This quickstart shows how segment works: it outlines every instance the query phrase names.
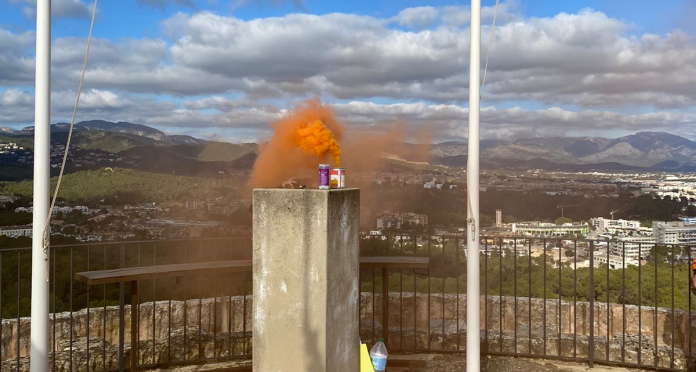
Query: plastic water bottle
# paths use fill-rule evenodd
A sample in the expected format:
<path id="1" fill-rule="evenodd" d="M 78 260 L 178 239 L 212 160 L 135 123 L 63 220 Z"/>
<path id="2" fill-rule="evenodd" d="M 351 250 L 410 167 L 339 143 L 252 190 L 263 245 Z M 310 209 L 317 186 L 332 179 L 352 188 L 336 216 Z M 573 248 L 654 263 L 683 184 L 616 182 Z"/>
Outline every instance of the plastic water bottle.
<path id="1" fill-rule="evenodd" d="M 377 342 L 370 351 L 370 355 L 375 372 L 380 372 L 386 370 L 386 366 L 387 360 L 388 355 L 386 347 L 384 343 L 384 339 L 380 337 Z"/>

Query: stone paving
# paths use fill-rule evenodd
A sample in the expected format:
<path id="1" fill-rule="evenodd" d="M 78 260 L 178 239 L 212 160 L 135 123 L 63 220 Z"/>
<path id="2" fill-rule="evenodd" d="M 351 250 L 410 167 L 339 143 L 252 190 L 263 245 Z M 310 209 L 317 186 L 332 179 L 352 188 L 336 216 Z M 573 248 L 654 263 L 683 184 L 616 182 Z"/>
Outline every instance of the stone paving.
<path id="1" fill-rule="evenodd" d="M 609 367 L 598 365 L 591 369 L 585 364 L 551 361 L 547 360 L 505 357 L 484 357 L 481 361 L 481 372 L 525 372 L 529 371 L 540 372 L 577 372 L 584 371 L 599 372 L 640 371 L 635 369 L 622 368 L 618 367 Z M 459 372 L 466 371 L 466 362 L 465 357 L 436 355 L 424 355 L 422 359 L 423 363 L 418 363 L 419 366 L 407 368 L 390 368 L 387 372 Z"/>
<path id="2" fill-rule="evenodd" d="M 636 372 L 641 370 L 597 365 L 592 369 L 584 364 L 535 359 L 504 357 L 483 357 L 481 361 L 481 372 L 525 372 L 530 371 L 539 372 Z M 398 368 L 390 367 L 386 372 L 461 372 L 466 371 L 466 362 L 464 356 L 447 356 L 431 354 L 420 354 L 418 355 L 407 355 L 393 356 L 393 360 L 398 360 L 402 365 L 411 361 L 418 366 Z M 251 360 L 241 360 L 241 361 L 180 367 L 165 369 L 153 369 L 146 372 L 206 372 L 227 371 L 242 367 L 249 367 L 244 371 L 251 371 Z"/>

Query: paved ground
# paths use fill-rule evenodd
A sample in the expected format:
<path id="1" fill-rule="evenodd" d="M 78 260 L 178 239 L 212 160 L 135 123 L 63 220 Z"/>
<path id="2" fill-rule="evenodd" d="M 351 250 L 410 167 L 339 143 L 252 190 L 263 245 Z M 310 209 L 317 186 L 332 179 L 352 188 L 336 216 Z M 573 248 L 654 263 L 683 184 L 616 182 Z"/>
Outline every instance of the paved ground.
<path id="1" fill-rule="evenodd" d="M 631 372 L 640 370 L 613 367 L 596 366 L 593 370 L 582 364 L 561 362 L 537 359 L 511 358 L 505 357 L 484 357 L 481 361 L 481 372 L 579 372 L 583 371 L 594 372 Z M 414 367 L 394 368 L 389 368 L 387 372 L 466 372 L 466 362 L 464 357 L 423 354 L 425 355 L 390 356 L 390 360 L 398 361 L 399 365 L 407 365 L 411 363 L 418 366 Z M 244 370 L 250 371 L 250 360 L 233 362 L 181 367 L 166 369 L 149 370 L 148 372 L 220 372 L 237 371 L 239 367 L 248 367 Z"/>
<path id="2" fill-rule="evenodd" d="M 529 371 L 542 372 L 577 372 L 581 371 L 604 372 L 616 372 L 639 371 L 637 370 L 613 367 L 605 367 L 595 365 L 595 369 L 590 369 L 585 365 L 581 364 L 534 359 L 497 357 L 486 357 L 481 360 L 481 372 L 525 372 Z M 390 368 L 387 372 L 461 372 L 466 371 L 466 362 L 464 357 L 447 356 L 437 355 L 423 355 L 419 361 L 419 367 L 403 368 Z"/>

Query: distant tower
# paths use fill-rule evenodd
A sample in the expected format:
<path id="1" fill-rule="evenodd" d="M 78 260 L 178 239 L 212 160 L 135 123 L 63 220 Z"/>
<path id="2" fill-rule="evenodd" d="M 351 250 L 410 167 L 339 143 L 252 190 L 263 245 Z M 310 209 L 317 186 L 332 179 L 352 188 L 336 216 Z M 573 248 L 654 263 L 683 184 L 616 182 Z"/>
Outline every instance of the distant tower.
<path id="1" fill-rule="evenodd" d="M 496 212 L 496 226 L 497 228 L 501 228 L 502 226 L 502 211 L 501 209 L 497 209 Z"/>

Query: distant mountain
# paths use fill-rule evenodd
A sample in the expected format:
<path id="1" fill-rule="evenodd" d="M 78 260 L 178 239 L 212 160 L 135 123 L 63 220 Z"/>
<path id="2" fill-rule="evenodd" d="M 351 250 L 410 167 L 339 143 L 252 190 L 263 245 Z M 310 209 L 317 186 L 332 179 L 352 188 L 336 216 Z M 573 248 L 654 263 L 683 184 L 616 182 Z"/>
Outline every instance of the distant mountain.
<path id="1" fill-rule="evenodd" d="M 174 154 L 168 148 L 159 146 L 138 146 L 119 153 L 123 158 L 127 159 L 127 167 L 144 171 L 192 176 L 205 176 L 214 175 L 222 172 L 226 173 L 241 170 L 249 170 L 253 164 L 253 160 L 250 165 L 248 159 L 244 156 L 252 155 L 255 160 L 255 154 L 248 154 L 232 161 L 201 161 Z"/>
<path id="2" fill-rule="evenodd" d="M 488 169 L 511 169 L 518 170 L 539 169 L 553 171 L 581 171 L 585 172 L 592 171 L 651 171 L 656 169 L 644 167 L 628 166 L 623 164 L 610 162 L 594 164 L 564 164 L 558 163 L 545 159 L 536 158 L 527 160 L 509 159 L 482 158 L 480 162 L 481 168 Z M 451 167 L 466 167 L 468 157 L 464 154 L 451 157 L 436 158 L 432 163 Z"/>
<path id="3" fill-rule="evenodd" d="M 74 144 L 80 148 L 94 150 L 100 150 L 112 153 L 118 153 L 137 146 L 148 145 L 155 145 L 150 138 L 96 130 L 87 130 L 74 133 Z"/>
<path id="4" fill-rule="evenodd" d="M 164 148 L 164 150 L 177 155 L 201 161 L 233 161 L 249 153 L 256 153 L 259 147 L 255 144 L 235 144 L 223 142 L 207 142 L 202 144 L 184 145 L 175 145 Z"/>
<path id="5" fill-rule="evenodd" d="M 98 131 L 116 133 L 129 136 L 133 139 L 137 139 L 141 142 L 155 143 L 153 141 L 165 144 L 202 144 L 207 142 L 207 141 L 189 136 L 181 135 L 176 135 L 168 136 L 163 132 L 154 128 L 144 125 L 125 122 L 112 122 L 101 120 L 92 120 L 75 123 L 73 132 Z M 69 123 L 56 123 L 51 126 L 51 133 L 60 133 L 69 131 Z M 34 133 L 34 127 L 30 126 L 14 133 L 28 135 Z M 149 142 L 143 139 L 149 139 Z M 11 130 L 9 127 L 5 129 Z"/>
<path id="6" fill-rule="evenodd" d="M 681 166 L 685 164 L 696 163 L 696 142 L 676 135 L 662 132 L 642 132 L 614 139 L 592 137 L 558 137 L 523 139 L 510 142 L 502 141 L 481 141 L 481 156 L 485 159 L 527 160 L 538 159 L 547 159 L 559 164 L 590 164 L 617 163 L 629 166 L 644 167 L 651 167 L 666 161 L 675 161 Z M 466 143 L 460 142 L 447 142 L 434 145 L 431 151 L 432 156 L 441 158 L 467 154 Z"/>
<path id="7" fill-rule="evenodd" d="M 580 138 L 564 146 L 564 150 L 574 156 L 580 158 L 591 155 L 595 153 L 600 152 L 606 145 L 609 140 L 602 138 Z"/>
<path id="8" fill-rule="evenodd" d="M 431 145 L 430 153 L 435 156 L 439 157 L 446 156 L 450 156 L 463 155 L 467 154 L 468 148 L 467 142 L 463 141 L 451 141 Z M 500 140 L 488 140 L 484 139 L 480 141 L 480 150 L 482 151 L 498 145 L 508 144 L 509 142 L 504 141 Z"/>
<path id="9" fill-rule="evenodd" d="M 667 147 L 675 149 L 680 148 L 688 148 L 696 151 L 696 143 L 685 138 L 672 134 L 664 132 L 640 132 L 635 134 L 622 137 L 612 141 L 612 145 L 616 143 L 625 142 L 629 143 L 633 147 L 643 152 L 648 152 L 653 151 L 656 149 Z"/>
<path id="10" fill-rule="evenodd" d="M 117 160 L 106 164 L 128 168 L 153 172 L 195 176 L 215 176 L 241 170 L 249 170 L 253 165 L 259 147 L 255 144 L 237 144 L 208 141 L 189 136 L 179 135 L 168 136 L 163 132 L 144 125 L 121 122 L 115 123 L 95 120 L 75 123 L 72 144 L 78 150 L 89 150 L 75 153 L 78 160 L 75 166 L 68 164 L 68 172 L 94 167 L 104 166 L 104 160 L 95 160 L 90 158 L 91 154 L 118 154 Z M 27 146 L 33 143 L 34 127 L 27 127 L 11 135 L 0 133 L 0 139 L 16 142 Z M 51 139 L 53 144 L 65 144 L 70 124 L 58 123 L 51 126 Z M 0 161 L 0 168 L 8 166 Z M 109 157 L 100 155 L 100 159 Z"/>
<path id="11" fill-rule="evenodd" d="M 135 135 L 152 139 L 158 141 L 162 141 L 167 142 L 167 135 L 163 132 L 154 128 L 144 125 L 125 122 L 119 122 L 115 123 L 101 120 L 93 120 L 89 121 L 84 121 L 77 124 L 91 130 L 100 130 L 124 134 Z"/>
<path id="12" fill-rule="evenodd" d="M 207 143 L 208 141 L 196 138 L 191 136 L 185 135 L 168 135 L 167 137 L 170 143 L 178 145 L 195 145 Z"/>
<path id="13" fill-rule="evenodd" d="M 696 142 L 680 136 L 663 132 L 641 132 L 614 139 L 594 137 L 556 137 L 520 139 L 514 141 L 492 140 L 482 140 L 480 144 L 481 156 L 481 166 L 485 168 L 528 168 L 575 170 L 644 170 L 667 171 L 696 171 Z M 168 135 L 157 129 L 144 125 L 125 122 L 111 122 L 100 120 L 90 120 L 75 124 L 74 144 L 82 149 L 103 151 L 124 156 L 124 160 L 137 159 L 144 163 L 138 167 L 150 168 L 150 163 L 163 167 L 159 171 L 169 171 L 193 174 L 193 171 L 183 171 L 188 167 L 201 167 L 202 173 L 222 171 L 230 169 L 250 169 L 258 152 L 258 144 L 236 144 L 208 141 L 185 135 Z M 456 167 L 465 166 L 468 144 L 464 141 L 452 141 L 429 145 L 380 140 L 373 146 L 380 156 L 391 159 Z M 29 147 L 32 141 L 33 127 L 28 127 L 19 131 L 9 128 L 0 128 L 0 135 Z M 51 126 L 53 142 L 63 143 L 69 127 L 67 123 L 58 123 Z"/>
<path id="14" fill-rule="evenodd" d="M 15 135 L 19 133 L 19 131 L 15 129 L 6 127 L 0 127 L 0 134 L 9 135 Z"/>

